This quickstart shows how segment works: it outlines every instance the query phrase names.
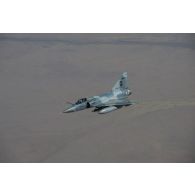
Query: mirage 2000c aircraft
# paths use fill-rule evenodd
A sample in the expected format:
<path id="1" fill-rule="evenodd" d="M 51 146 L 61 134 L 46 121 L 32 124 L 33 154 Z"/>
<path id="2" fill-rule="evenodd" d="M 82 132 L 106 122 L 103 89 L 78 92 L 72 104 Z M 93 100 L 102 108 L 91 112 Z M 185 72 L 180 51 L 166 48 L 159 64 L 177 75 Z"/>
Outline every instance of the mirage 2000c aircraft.
<path id="1" fill-rule="evenodd" d="M 128 76 L 126 72 L 124 72 L 121 77 L 114 86 L 111 91 L 98 96 L 94 96 L 92 97 L 79 99 L 76 103 L 67 103 L 71 104 L 71 107 L 64 111 L 64 113 L 69 113 L 79 111 L 90 108 L 94 108 L 93 112 L 97 112 L 100 114 L 105 114 L 113 111 L 123 107 L 124 106 L 129 106 L 133 104 L 135 104 L 127 98 L 132 94 L 131 90 L 128 89 L 127 82 L 127 78 Z"/>

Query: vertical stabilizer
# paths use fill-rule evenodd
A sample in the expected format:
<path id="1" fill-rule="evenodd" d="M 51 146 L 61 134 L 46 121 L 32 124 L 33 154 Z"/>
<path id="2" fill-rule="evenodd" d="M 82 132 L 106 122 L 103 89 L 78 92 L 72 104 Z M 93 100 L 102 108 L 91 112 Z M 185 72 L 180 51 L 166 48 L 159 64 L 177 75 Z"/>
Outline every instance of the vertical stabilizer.
<path id="1" fill-rule="evenodd" d="M 128 89 L 127 83 L 128 85 L 127 80 L 128 76 L 127 72 L 124 72 L 121 76 L 121 77 L 116 83 L 112 89 L 114 91 L 120 89 Z"/>

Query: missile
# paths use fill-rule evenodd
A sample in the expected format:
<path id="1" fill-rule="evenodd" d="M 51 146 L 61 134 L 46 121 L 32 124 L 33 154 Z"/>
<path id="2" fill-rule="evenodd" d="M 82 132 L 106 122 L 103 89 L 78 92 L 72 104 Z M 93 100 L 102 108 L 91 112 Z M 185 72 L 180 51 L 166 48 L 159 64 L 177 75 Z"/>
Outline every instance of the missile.
<path id="1" fill-rule="evenodd" d="M 103 109 L 98 113 L 101 114 L 105 114 L 113 111 L 119 108 L 115 107 L 116 106 L 110 106 L 112 107 L 107 107 Z"/>

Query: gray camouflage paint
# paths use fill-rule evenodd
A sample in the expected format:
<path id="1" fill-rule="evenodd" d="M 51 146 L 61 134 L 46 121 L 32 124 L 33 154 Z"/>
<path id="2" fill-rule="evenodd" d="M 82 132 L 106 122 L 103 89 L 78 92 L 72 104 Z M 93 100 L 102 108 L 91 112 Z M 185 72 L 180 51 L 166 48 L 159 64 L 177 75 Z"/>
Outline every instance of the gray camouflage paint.
<path id="1" fill-rule="evenodd" d="M 133 104 L 128 98 L 132 93 L 128 88 L 127 78 L 128 78 L 127 72 L 124 72 L 121 77 L 116 83 L 110 92 L 105 93 L 99 96 L 95 96 L 88 98 L 83 98 L 79 100 L 71 106 L 71 107 L 64 111 L 64 113 L 67 113 L 79 111 L 89 108 L 96 108 L 92 111 L 96 112 L 97 110 L 99 114 L 103 114 L 111 112 L 124 106 L 129 106 Z"/>

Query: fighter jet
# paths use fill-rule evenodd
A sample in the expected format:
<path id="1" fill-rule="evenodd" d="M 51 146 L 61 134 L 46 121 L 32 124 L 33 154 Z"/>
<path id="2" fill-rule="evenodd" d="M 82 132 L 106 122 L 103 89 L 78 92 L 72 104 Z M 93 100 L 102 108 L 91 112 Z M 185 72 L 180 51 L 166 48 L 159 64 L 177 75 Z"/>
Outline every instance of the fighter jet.
<path id="1" fill-rule="evenodd" d="M 132 92 L 128 87 L 127 80 L 128 76 L 127 72 L 124 72 L 121 77 L 116 83 L 112 89 L 112 90 L 108 92 L 98 96 L 95 96 L 87 98 L 83 98 L 79 99 L 76 103 L 73 103 L 67 102 L 72 106 L 63 112 L 65 113 L 69 113 L 79 111 L 90 108 L 94 108 L 93 112 L 97 112 L 100 114 L 105 114 L 121 108 L 124 106 L 129 106 L 135 103 L 131 101 L 127 98 L 132 94 Z"/>

